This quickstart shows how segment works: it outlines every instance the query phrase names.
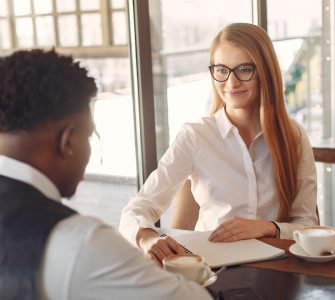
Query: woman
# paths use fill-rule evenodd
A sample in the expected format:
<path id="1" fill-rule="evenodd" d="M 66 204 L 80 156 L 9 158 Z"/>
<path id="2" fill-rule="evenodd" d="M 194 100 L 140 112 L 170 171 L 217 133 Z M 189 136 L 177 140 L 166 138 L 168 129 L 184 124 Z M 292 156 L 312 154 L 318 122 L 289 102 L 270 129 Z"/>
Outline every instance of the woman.
<path id="1" fill-rule="evenodd" d="M 289 117 L 285 109 L 281 71 L 272 43 L 266 32 L 259 27 L 251 24 L 237 23 L 225 27 L 215 38 L 211 47 L 210 72 L 212 76 L 214 96 L 211 116 L 203 119 L 197 123 L 185 124 L 161 160 L 157 169 L 150 176 L 138 194 L 123 210 L 120 229 L 125 236 L 134 241 L 154 260 L 159 263 L 165 256 L 183 251 L 178 243 L 171 238 L 160 238 L 154 227 L 154 223 L 170 205 L 173 198 L 187 177 L 192 181 L 192 192 L 200 208 L 196 230 L 213 230 L 209 238 L 212 242 L 226 242 L 267 236 L 272 237 L 291 238 L 293 231 L 304 226 L 317 224 L 316 205 L 316 172 L 313 154 L 308 138 L 302 128 Z"/>

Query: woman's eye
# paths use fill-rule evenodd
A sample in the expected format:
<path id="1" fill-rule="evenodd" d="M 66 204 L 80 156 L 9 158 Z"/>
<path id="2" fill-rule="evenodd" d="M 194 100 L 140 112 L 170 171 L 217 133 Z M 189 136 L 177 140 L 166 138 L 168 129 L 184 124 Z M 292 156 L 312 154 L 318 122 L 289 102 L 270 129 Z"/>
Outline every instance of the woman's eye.
<path id="1" fill-rule="evenodd" d="M 246 66 L 242 65 L 238 67 L 238 71 L 242 73 L 252 72 L 253 70 L 251 66 Z"/>
<path id="2" fill-rule="evenodd" d="M 224 73 L 223 74 L 228 72 L 228 70 L 226 68 L 222 67 L 217 67 L 216 70 L 216 72 L 220 73 Z"/>

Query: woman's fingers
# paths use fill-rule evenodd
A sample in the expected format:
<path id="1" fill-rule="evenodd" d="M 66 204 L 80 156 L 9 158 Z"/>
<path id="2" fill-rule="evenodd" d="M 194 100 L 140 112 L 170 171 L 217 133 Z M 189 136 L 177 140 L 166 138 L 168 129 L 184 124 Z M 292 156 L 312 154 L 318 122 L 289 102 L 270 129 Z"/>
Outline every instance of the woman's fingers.
<path id="1" fill-rule="evenodd" d="M 239 240 L 245 238 L 245 235 L 243 229 L 237 226 L 236 227 L 227 229 L 222 229 L 218 231 L 217 232 L 210 240 L 210 241 L 217 242 L 227 242 Z"/>
<path id="2" fill-rule="evenodd" d="M 157 265 L 157 266 L 162 267 L 162 263 L 160 259 L 152 252 L 148 252 L 147 255 L 148 258 L 154 261 Z"/>
<path id="3" fill-rule="evenodd" d="M 236 217 L 221 224 L 213 231 L 209 237 L 209 240 L 213 242 L 229 242 L 241 240 L 245 239 L 256 238 L 261 237 L 266 235 L 268 230 L 266 228 L 269 221 L 263 220 L 253 220 Z"/>
<path id="4" fill-rule="evenodd" d="M 235 233 L 236 234 L 234 231 L 237 226 L 237 225 L 234 220 L 236 218 L 234 218 L 220 224 L 214 231 L 213 229 L 213 231 L 209 237 L 209 240 L 215 242 L 213 241 L 218 241 L 222 239 L 222 237 L 226 238 Z"/>
<path id="5" fill-rule="evenodd" d="M 163 239 L 166 241 L 169 248 L 173 253 L 169 254 L 171 255 L 174 254 L 184 254 L 185 252 L 184 248 L 179 244 L 176 240 L 169 236 L 167 236 Z"/>
<path id="6" fill-rule="evenodd" d="M 159 261 L 161 265 L 163 259 L 171 255 L 185 253 L 185 252 L 181 245 L 171 237 L 167 236 L 167 237 L 157 239 L 152 245 L 148 251 L 148 257 L 155 260 L 155 259 Z"/>

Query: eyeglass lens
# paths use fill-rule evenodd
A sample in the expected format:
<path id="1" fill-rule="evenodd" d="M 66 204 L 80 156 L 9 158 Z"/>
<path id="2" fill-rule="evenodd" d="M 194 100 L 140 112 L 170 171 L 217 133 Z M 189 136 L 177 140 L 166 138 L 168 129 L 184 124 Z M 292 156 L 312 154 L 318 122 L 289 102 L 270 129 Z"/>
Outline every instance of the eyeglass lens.
<path id="1" fill-rule="evenodd" d="M 210 66 L 210 70 L 212 75 L 215 80 L 222 82 L 227 81 L 232 71 L 234 73 L 238 80 L 243 81 L 249 81 L 253 77 L 254 71 L 255 68 L 253 64 L 241 64 L 232 69 L 229 68 L 222 65 L 216 65 Z"/>

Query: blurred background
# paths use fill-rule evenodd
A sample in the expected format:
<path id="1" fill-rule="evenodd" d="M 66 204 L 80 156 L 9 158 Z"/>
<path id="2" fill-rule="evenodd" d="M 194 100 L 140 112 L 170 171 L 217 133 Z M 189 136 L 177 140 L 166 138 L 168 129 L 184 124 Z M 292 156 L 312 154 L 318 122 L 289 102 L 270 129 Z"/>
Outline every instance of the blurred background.
<path id="1" fill-rule="evenodd" d="M 192 121 L 208 114 L 211 100 L 211 87 L 208 69 L 210 44 L 215 35 L 226 25 L 233 22 L 245 22 L 257 24 L 267 30 L 274 44 L 281 66 L 285 87 L 286 105 L 291 116 L 304 126 L 313 146 L 334 148 L 335 98 L 334 1 L 327 0 L 155 0 L 0 0 L 0 55 L 6 55 L 18 49 L 43 48 L 54 48 L 61 53 L 73 55 L 96 79 L 99 89 L 94 108 L 94 117 L 99 135 L 91 137 L 92 156 L 86 170 L 85 179 L 79 186 L 76 196 L 69 202 L 64 198 L 64 202 L 85 214 L 97 215 L 113 225 L 119 222 L 121 209 L 136 192 L 167 148 L 184 122 Z M 334 168 L 332 164 L 318 163 L 318 202 L 321 224 L 334 226 L 335 221 Z M 162 217 L 162 224 L 167 225 L 169 212 Z"/>

